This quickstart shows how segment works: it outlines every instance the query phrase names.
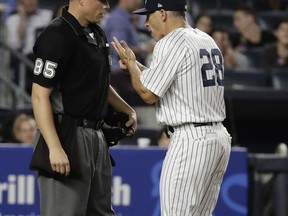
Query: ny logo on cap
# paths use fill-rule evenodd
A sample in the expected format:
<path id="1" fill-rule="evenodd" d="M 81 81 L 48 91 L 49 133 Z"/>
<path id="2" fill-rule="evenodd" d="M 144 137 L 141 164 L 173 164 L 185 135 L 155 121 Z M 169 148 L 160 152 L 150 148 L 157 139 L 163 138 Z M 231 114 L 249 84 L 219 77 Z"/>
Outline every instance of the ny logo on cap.
<path id="1" fill-rule="evenodd" d="M 158 8 L 164 7 L 163 6 L 163 5 L 159 3 L 158 4 Z"/>

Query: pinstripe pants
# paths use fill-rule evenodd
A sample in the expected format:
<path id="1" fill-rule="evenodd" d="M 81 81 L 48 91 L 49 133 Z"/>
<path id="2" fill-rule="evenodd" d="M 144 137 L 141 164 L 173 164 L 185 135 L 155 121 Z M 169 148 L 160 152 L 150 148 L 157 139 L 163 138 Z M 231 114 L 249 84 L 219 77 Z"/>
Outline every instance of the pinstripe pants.
<path id="1" fill-rule="evenodd" d="M 231 138 L 225 127 L 221 124 L 210 126 L 195 127 L 191 124 L 188 124 L 174 128 L 174 132 L 171 138 L 171 142 L 164 160 L 160 181 L 160 192 L 161 216 L 210 216 L 215 208 L 224 174 L 226 170 L 230 155 L 231 147 Z"/>
<path id="2" fill-rule="evenodd" d="M 77 137 L 79 145 L 79 152 L 81 163 L 81 167 L 83 171 L 83 177 L 80 179 L 66 178 L 56 179 L 50 178 L 40 175 L 38 177 L 38 182 L 40 193 L 40 204 L 41 216 L 115 216 L 114 212 L 111 207 L 111 162 L 104 136 L 101 130 L 96 130 L 87 128 L 77 127 Z"/>

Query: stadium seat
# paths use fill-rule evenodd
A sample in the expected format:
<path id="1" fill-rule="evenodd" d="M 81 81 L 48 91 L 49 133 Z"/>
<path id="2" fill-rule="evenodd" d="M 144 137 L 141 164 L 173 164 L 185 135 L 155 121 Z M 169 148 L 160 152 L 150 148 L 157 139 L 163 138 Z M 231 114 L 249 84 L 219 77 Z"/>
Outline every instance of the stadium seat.
<path id="1" fill-rule="evenodd" d="M 286 69 L 274 69 L 271 71 L 272 75 L 272 82 L 274 89 L 279 90 L 288 90 L 288 68 L 284 68 Z"/>
<path id="2" fill-rule="evenodd" d="M 235 30 L 233 22 L 233 11 L 231 10 L 219 10 L 215 9 L 213 10 L 208 10 L 207 13 L 211 16 L 215 27 L 218 28 L 222 28 L 226 29 L 230 32 L 236 31 Z"/>
<path id="3" fill-rule="evenodd" d="M 283 19 L 283 18 L 288 16 L 288 13 L 277 11 L 262 11 L 260 12 L 259 13 L 259 19 L 263 21 L 266 25 L 268 30 L 274 31 L 272 30 L 274 30 L 277 23 Z"/>
<path id="4" fill-rule="evenodd" d="M 257 68 L 249 68 L 247 69 L 239 69 L 225 70 L 224 81 L 226 87 L 234 88 L 238 89 L 247 88 L 264 88 L 271 87 L 270 82 L 271 84 L 271 79 L 268 70 Z"/>
<path id="5" fill-rule="evenodd" d="M 222 1 L 216 0 L 207 0 L 203 1 L 198 1 L 201 9 L 205 10 L 212 9 L 220 9 L 218 10 L 225 9 L 232 9 L 237 5 L 241 4 L 244 1 L 242 0 L 220 0 Z"/>
<path id="6" fill-rule="evenodd" d="M 251 66 L 252 67 L 261 67 L 261 62 L 262 58 L 261 60 L 263 49 L 261 48 L 248 48 L 247 50 L 242 53 L 249 59 Z"/>

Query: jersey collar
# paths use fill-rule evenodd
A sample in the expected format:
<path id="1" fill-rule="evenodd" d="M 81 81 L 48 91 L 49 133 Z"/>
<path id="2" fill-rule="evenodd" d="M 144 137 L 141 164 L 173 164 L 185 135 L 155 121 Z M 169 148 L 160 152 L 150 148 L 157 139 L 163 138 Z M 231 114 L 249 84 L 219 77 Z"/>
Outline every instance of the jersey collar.
<path id="1" fill-rule="evenodd" d="M 62 17 L 71 27 L 74 31 L 76 35 L 83 36 L 87 35 L 86 34 L 86 32 L 84 30 L 83 26 L 81 26 L 77 19 L 70 13 L 68 11 L 68 6 L 65 6 L 62 11 Z M 93 23 L 89 24 L 89 27 L 94 30 L 97 24 L 91 24 Z"/>
<path id="2" fill-rule="evenodd" d="M 63 8 L 62 13 L 62 17 L 71 27 L 74 31 L 76 35 L 85 35 L 85 33 L 83 29 L 83 28 L 78 21 L 73 15 L 68 12 L 68 6 L 67 6 Z"/>

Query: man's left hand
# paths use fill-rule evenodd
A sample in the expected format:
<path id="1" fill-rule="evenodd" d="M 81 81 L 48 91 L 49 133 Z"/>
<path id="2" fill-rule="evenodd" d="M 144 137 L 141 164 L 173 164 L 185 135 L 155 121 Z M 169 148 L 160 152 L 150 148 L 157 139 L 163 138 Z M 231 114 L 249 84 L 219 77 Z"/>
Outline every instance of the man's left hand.
<path id="1" fill-rule="evenodd" d="M 131 49 L 127 44 L 125 41 L 121 41 L 120 43 L 116 37 L 113 37 L 113 40 L 112 44 L 115 50 L 118 54 L 123 64 L 129 67 L 129 63 L 134 62 L 136 62 L 136 57 L 134 53 Z"/>
<path id="2" fill-rule="evenodd" d="M 132 135 L 130 136 L 134 135 L 137 128 L 137 116 L 135 112 L 133 112 L 129 114 L 129 119 L 126 123 L 125 126 L 128 128 L 130 128 L 129 133 L 127 133 Z"/>

